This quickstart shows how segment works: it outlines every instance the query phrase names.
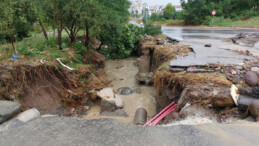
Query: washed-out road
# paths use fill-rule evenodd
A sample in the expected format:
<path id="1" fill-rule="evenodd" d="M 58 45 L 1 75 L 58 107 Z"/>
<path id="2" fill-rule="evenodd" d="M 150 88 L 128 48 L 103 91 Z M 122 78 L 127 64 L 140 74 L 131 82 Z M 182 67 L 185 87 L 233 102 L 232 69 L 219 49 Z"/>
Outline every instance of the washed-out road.
<path id="1" fill-rule="evenodd" d="M 183 146 L 192 145 L 190 146 L 216 145 L 214 146 L 223 145 L 230 145 L 241 146 L 258 145 L 259 141 L 258 136 L 259 124 L 250 122 L 239 121 L 232 124 L 217 124 L 189 125 L 182 125 L 166 127 L 159 126 L 151 127 L 145 127 L 123 124 L 115 120 L 105 119 L 86 121 L 88 120 L 79 120 L 74 118 L 60 117 L 51 117 L 47 118 L 40 118 L 21 125 L 17 124 L 13 124 L 12 128 L 1 131 L 2 126 L 0 126 L 0 145 L 7 146 L 81 146 L 89 145 L 97 146 L 101 145 L 106 146 L 113 145 L 124 146 L 128 145 L 133 146 L 165 146 L 170 145 L 175 146 L 179 145 Z"/>

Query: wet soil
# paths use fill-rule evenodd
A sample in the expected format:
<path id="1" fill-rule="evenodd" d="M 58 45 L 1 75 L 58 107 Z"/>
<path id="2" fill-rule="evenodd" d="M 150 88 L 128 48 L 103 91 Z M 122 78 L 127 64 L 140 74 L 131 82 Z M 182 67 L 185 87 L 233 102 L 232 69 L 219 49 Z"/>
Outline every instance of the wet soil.
<path id="1" fill-rule="evenodd" d="M 106 118 L 116 119 L 120 121 L 120 122 L 129 123 L 133 123 L 134 118 L 137 108 L 142 107 L 146 109 L 148 113 L 148 116 L 152 116 L 155 115 L 156 111 L 156 104 L 155 97 L 156 93 L 154 88 L 153 86 L 139 85 L 139 83 L 135 80 L 135 76 L 138 72 L 138 68 L 136 65 L 137 61 L 137 57 L 126 58 L 128 59 L 118 60 L 112 60 L 106 61 L 105 75 L 106 75 L 108 79 L 112 81 L 109 86 L 115 90 L 116 92 L 118 88 L 125 87 L 134 87 L 139 86 L 141 90 L 141 94 L 134 93 L 134 94 L 123 96 L 125 95 L 119 95 L 123 98 L 124 102 L 124 106 L 123 110 L 129 115 L 127 118 L 120 117 L 116 117 L 102 116 L 100 114 L 101 109 L 100 106 L 93 106 L 84 118 L 88 120 Z"/>

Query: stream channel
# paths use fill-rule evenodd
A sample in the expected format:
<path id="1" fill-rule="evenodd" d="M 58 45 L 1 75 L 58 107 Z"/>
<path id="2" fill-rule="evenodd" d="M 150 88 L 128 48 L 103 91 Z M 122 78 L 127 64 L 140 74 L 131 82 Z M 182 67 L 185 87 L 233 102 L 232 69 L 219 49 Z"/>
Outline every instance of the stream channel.
<path id="1" fill-rule="evenodd" d="M 142 107 L 146 109 L 149 117 L 154 116 L 156 113 L 156 103 L 155 99 L 156 93 L 155 88 L 152 86 L 148 86 L 139 84 L 137 80 L 136 81 L 135 76 L 138 72 L 137 59 L 136 57 L 125 58 L 127 59 L 117 60 L 110 60 L 106 61 L 105 74 L 108 79 L 112 81 L 109 86 L 110 87 L 114 89 L 116 92 L 118 88 L 125 87 L 135 87 L 139 86 L 141 90 L 141 94 L 135 93 L 134 93 L 130 95 L 120 95 L 124 101 L 124 105 L 123 110 L 128 114 L 128 118 L 121 117 L 101 116 L 100 114 L 101 110 L 100 106 L 95 105 L 91 107 L 84 119 L 90 120 L 95 119 L 100 119 L 105 118 L 116 119 L 124 123 L 133 123 L 134 118 L 136 110 L 140 107 Z"/>

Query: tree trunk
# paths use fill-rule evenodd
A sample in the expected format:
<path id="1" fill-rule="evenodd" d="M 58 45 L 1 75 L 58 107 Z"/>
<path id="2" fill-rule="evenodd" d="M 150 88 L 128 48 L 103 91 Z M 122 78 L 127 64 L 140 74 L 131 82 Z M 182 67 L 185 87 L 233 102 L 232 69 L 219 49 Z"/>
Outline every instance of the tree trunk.
<path id="1" fill-rule="evenodd" d="M 85 46 L 88 47 L 89 46 L 90 38 L 89 33 L 89 29 L 87 25 L 86 24 L 86 29 L 85 42 Z"/>
<path id="2" fill-rule="evenodd" d="M 17 51 L 14 44 L 14 37 L 12 33 L 10 33 L 11 42 L 13 49 L 13 54 L 17 54 Z"/>
<path id="3" fill-rule="evenodd" d="M 59 50 L 62 50 L 62 29 L 60 27 L 58 30 L 58 40 Z"/>
<path id="4" fill-rule="evenodd" d="M 48 36 L 46 31 L 45 28 L 40 20 L 39 21 L 40 25 L 42 29 L 44 36 L 46 39 L 47 40 L 48 40 Z"/>

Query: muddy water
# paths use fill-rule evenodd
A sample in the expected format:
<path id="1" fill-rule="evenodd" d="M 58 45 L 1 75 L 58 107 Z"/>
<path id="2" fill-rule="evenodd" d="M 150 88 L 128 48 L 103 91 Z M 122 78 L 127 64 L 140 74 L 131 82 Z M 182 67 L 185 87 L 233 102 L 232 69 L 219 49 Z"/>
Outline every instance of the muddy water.
<path id="1" fill-rule="evenodd" d="M 100 116 L 100 112 L 101 110 L 99 106 L 97 106 L 91 107 L 90 111 L 88 112 L 86 117 L 83 117 L 88 120 L 95 119 L 107 118 L 116 119 L 120 121 L 121 122 L 128 123 L 132 123 L 134 119 L 136 109 L 140 107 L 142 107 L 146 109 L 148 113 L 148 116 L 152 116 L 155 115 L 156 110 L 156 106 L 155 97 L 156 93 L 154 87 L 150 86 L 139 85 L 139 83 L 135 80 L 135 76 L 138 72 L 138 67 L 135 65 L 137 61 L 137 58 L 133 57 L 121 60 L 110 60 L 106 62 L 106 64 L 105 73 L 108 79 L 113 81 L 110 83 L 110 87 L 117 91 L 118 88 L 125 87 L 134 87 L 139 86 L 141 90 L 141 94 L 133 93 L 135 94 L 125 96 L 121 95 L 119 95 L 123 98 L 124 102 L 124 106 L 123 108 L 125 112 L 130 116 L 126 118 L 118 117 L 114 117 Z"/>

